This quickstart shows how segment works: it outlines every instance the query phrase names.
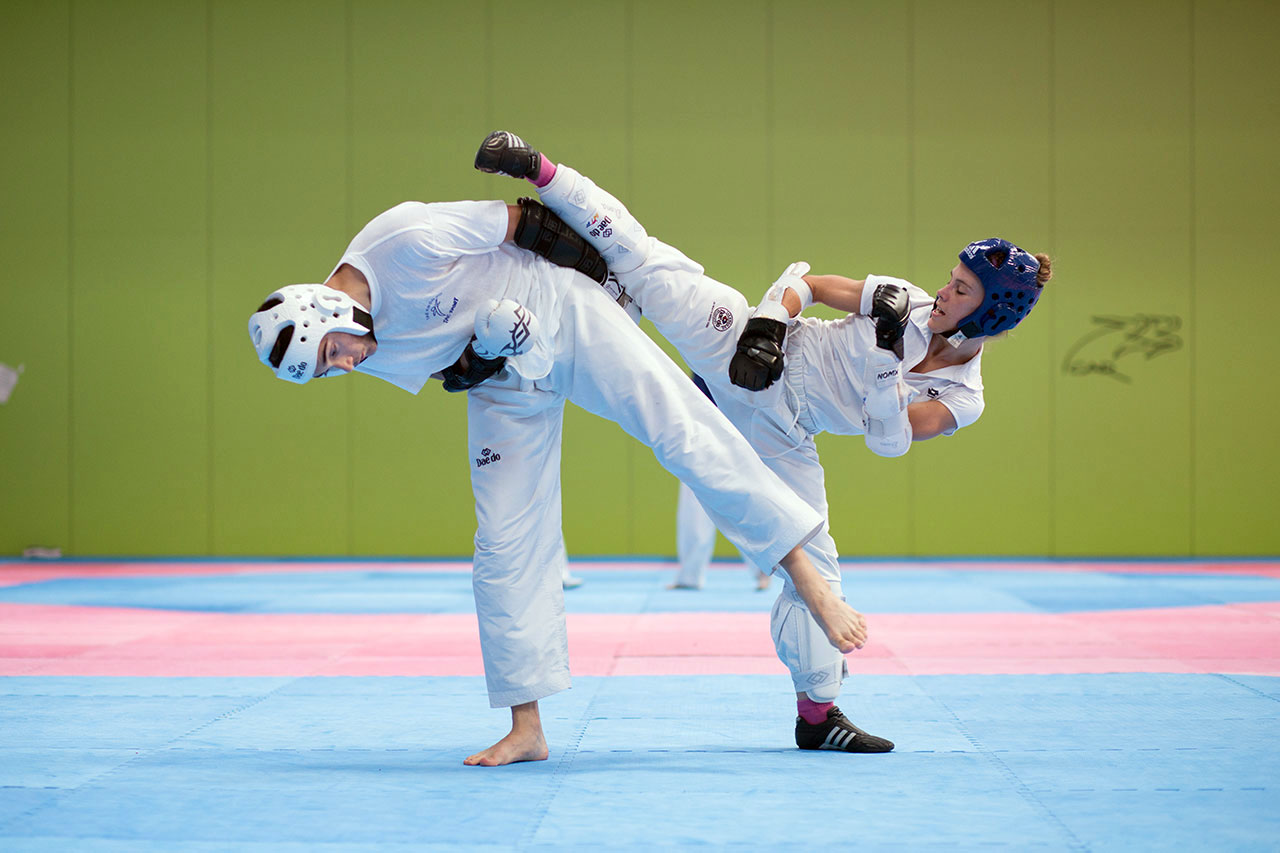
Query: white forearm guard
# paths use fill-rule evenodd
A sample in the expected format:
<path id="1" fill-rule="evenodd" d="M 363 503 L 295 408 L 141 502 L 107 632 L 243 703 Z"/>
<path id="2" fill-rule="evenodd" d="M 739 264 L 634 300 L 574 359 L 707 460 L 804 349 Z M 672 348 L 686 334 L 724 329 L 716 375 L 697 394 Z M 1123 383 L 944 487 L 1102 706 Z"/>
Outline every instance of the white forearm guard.
<path id="1" fill-rule="evenodd" d="M 905 455 L 910 448 L 913 434 L 906 407 L 890 418 L 880 419 L 867 417 L 864 438 L 866 444 L 871 451 L 880 456 L 891 458 Z"/>
<path id="2" fill-rule="evenodd" d="M 768 290 L 752 316 L 757 317 L 765 317 L 790 324 L 794 319 L 782 303 L 783 295 L 787 289 L 793 290 L 799 298 L 800 304 L 799 314 L 812 305 L 812 289 L 802 277 L 810 271 L 810 265 L 805 261 L 791 263 Z"/>
<path id="3" fill-rule="evenodd" d="M 912 431 L 907 412 L 910 393 L 902 378 L 903 365 L 890 352 L 876 348 L 864 361 L 864 410 L 866 425 L 864 438 L 867 445 L 877 455 L 891 458 L 903 455 L 910 449 Z"/>

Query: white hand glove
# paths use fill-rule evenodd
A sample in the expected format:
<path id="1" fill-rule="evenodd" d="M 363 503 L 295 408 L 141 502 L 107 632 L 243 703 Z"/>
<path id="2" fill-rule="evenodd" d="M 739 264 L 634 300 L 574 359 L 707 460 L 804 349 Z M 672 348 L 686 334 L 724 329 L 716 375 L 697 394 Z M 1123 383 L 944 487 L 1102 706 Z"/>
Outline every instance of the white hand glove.
<path id="1" fill-rule="evenodd" d="M 769 289 L 754 313 L 752 317 L 765 317 L 789 324 L 794 319 L 782 304 L 783 295 L 788 288 L 794 291 L 800 299 L 800 314 L 812 304 L 812 290 L 802 277 L 810 272 L 810 264 L 800 260 L 789 265 Z"/>
<path id="2" fill-rule="evenodd" d="M 523 306 L 513 300 L 505 299 L 500 301 L 491 299 L 481 305 L 476 314 L 474 351 L 482 358 L 489 359 L 518 356 L 531 349 L 538 333 L 538 323 L 535 316 Z"/>

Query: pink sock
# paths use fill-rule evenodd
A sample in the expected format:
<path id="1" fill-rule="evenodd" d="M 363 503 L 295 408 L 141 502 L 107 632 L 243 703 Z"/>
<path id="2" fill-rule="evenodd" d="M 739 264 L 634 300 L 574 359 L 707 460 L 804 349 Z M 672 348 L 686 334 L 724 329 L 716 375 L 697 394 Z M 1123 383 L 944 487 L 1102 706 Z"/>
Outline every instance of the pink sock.
<path id="1" fill-rule="evenodd" d="M 556 171 L 556 166 L 544 155 L 540 153 L 540 165 L 536 177 L 531 178 L 527 178 L 536 188 L 544 188 L 553 178 Z"/>
<path id="2" fill-rule="evenodd" d="M 806 698 L 797 700 L 798 712 L 801 717 L 808 723 L 812 725 L 826 721 L 827 713 L 835 704 L 831 702 L 823 703 L 816 703 Z"/>

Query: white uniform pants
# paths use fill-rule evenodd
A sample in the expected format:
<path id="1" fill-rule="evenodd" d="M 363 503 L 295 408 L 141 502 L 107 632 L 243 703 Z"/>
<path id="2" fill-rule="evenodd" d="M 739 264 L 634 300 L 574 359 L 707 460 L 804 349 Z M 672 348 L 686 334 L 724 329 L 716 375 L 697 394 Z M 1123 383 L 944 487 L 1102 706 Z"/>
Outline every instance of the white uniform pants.
<path id="1" fill-rule="evenodd" d="M 836 594 L 843 596 L 838 551 L 828 528 L 829 517 L 824 474 L 814 439 L 797 421 L 795 389 L 788 388 L 787 380 L 801 373 L 787 371 L 783 379 L 762 392 L 751 392 L 731 384 L 727 368 L 750 310 L 745 297 L 733 289 L 704 275 L 702 268 L 671 247 L 651 238 L 649 260 L 634 272 L 619 277 L 644 314 L 687 360 L 691 368 L 704 378 L 721 411 L 748 438 L 753 448 L 789 489 L 823 517 L 823 529 L 805 544 L 806 553 Z M 784 586 L 774 607 L 772 631 L 779 657 L 791 671 L 795 688 L 828 702 L 838 694 L 839 683 L 847 673 L 844 656 L 829 643 L 783 570 Z"/>
<path id="2" fill-rule="evenodd" d="M 552 184 L 540 191 L 543 202 L 576 229 L 597 203 L 607 211 L 615 231 L 630 238 L 625 256 L 630 271 L 617 275 L 644 314 L 706 382 L 720 410 L 740 430 L 769 468 L 823 520 L 822 530 L 806 542 L 805 551 L 834 592 L 843 597 L 837 549 L 828 529 L 828 511 L 824 475 L 813 438 L 799 421 L 804 389 L 795 385 L 804 373 L 794 361 L 800 348 L 787 347 L 788 368 L 783 379 L 760 393 L 736 387 L 728 379 L 728 365 L 749 315 L 749 302 L 740 292 L 706 276 L 703 268 L 674 248 L 647 235 L 621 203 L 601 191 L 571 168 L 560 165 Z M 773 610 L 772 632 L 778 655 L 791 672 L 795 688 L 822 702 L 833 699 L 847 671 L 843 655 L 832 647 L 799 596 L 790 578 L 781 570 L 785 583 Z"/>
<path id="3" fill-rule="evenodd" d="M 563 408 L 566 400 L 615 423 L 652 449 L 660 464 L 691 488 L 718 528 L 756 565 L 766 570 L 820 531 L 823 517 L 788 489 L 757 457 L 745 440 L 677 367 L 593 281 L 578 275 L 564 297 L 552 371 L 543 380 L 525 380 L 509 371 L 468 391 L 468 444 L 477 519 L 473 582 L 488 691 L 493 708 L 533 702 L 570 685 L 561 575 L 563 556 L 559 477 Z"/>
<path id="4" fill-rule="evenodd" d="M 676 528 L 678 572 L 674 584 L 679 587 L 701 589 L 704 585 L 706 573 L 713 556 L 717 530 L 714 522 L 703 508 L 690 488 L 682 482 L 678 491 Z M 747 568 L 752 581 L 765 574 L 749 563 Z"/>

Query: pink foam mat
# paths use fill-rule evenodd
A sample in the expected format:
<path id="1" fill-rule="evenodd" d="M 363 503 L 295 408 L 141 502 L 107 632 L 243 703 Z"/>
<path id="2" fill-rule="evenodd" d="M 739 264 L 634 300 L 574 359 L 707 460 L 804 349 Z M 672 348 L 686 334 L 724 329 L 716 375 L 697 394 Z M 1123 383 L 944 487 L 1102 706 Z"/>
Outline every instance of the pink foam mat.
<path id="1" fill-rule="evenodd" d="M 470 573 L 471 561 L 383 562 L 379 561 L 253 562 L 185 562 L 181 561 L 131 562 L 79 562 L 70 560 L 45 563 L 0 563 L 0 587 L 68 578 L 140 577 L 339 572 L 397 572 L 412 573 L 435 572 Z"/>
<path id="2" fill-rule="evenodd" d="M 0 603 L 0 676 L 24 675 L 97 676 L 414 676 L 483 674 L 475 618 L 472 614 L 235 614 Z M 870 617 L 871 642 L 849 656 L 851 672 L 870 674 L 1061 674 L 1136 672 L 1280 675 L 1280 602 L 1072 613 L 886 614 Z M 654 613 L 650 614 L 571 614 L 568 618 L 572 671 L 581 675 L 785 674 L 770 642 L 768 613 Z"/>

